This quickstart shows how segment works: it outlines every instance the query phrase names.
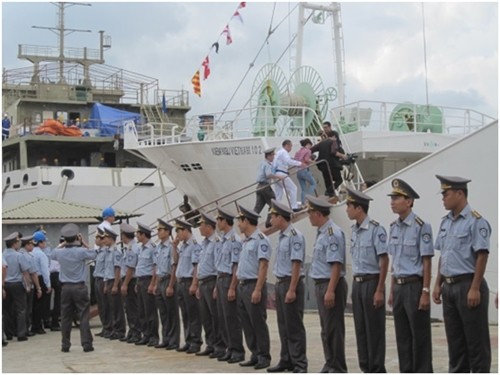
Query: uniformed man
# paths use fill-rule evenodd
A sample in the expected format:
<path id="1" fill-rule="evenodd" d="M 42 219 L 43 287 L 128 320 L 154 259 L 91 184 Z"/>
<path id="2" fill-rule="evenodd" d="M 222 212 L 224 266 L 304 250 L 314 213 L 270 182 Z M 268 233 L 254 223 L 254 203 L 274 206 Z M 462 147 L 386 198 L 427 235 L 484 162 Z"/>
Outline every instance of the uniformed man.
<path id="1" fill-rule="evenodd" d="M 97 228 L 97 233 L 95 239 L 95 246 L 96 254 L 95 265 L 93 274 L 94 280 L 96 300 L 98 308 L 99 317 L 102 325 L 102 330 L 95 335 L 106 338 L 108 338 L 112 335 L 112 327 L 110 314 L 110 310 L 104 291 L 105 261 L 106 260 L 107 248 L 104 244 L 103 240 L 104 234 L 104 230 Z"/>
<path id="2" fill-rule="evenodd" d="M 112 332 L 108 339 L 113 340 L 118 340 L 125 337 L 126 325 L 121 292 L 121 268 L 122 256 L 121 252 L 116 245 L 116 239 L 118 235 L 112 228 L 105 227 L 102 242 L 108 249 L 105 261 L 104 286 L 104 292 L 110 311 L 111 328 Z"/>
<path id="3" fill-rule="evenodd" d="M 278 182 L 275 186 L 276 200 L 281 201 L 284 194 L 287 195 L 291 207 L 295 212 L 300 211 L 297 200 L 297 194 L 298 190 L 296 185 L 290 177 L 288 171 L 289 167 L 308 167 L 303 162 L 292 159 L 289 154 L 292 148 L 292 140 L 287 139 L 282 142 L 282 148 L 279 149 L 273 162 L 274 169 L 277 176 L 281 177 L 282 181 Z"/>
<path id="4" fill-rule="evenodd" d="M 199 352 L 202 344 L 201 333 L 202 327 L 200 317 L 200 308 L 199 303 L 196 297 L 197 282 L 193 264 L 201 252 L 201 248 L 192 235 L 192 227 L 190 223 L 179 219 L 175 220 L 176 237 L 173 243 L 174 249 L 178 254 L 178 263 L 176 271 L 176 276 L 178 284 L 178 290 L 179 306 L 181 311 L 184 329 L 185 345 L 176 350 L 180 352 L 185 352 L 190 354 Z"/>
<path id="5" fill-rule="evenodd" d="M 156 248 L 155 255 L 156 279 L 156 288 L 155 292 L 157 307 L 159 312 L 162 325 L 162 342 L 155 346 L 157 348 L 165 348 L 169 350 L 177 349 L 179 347 L 180 335 L 180 323 L 176 281 L 175 272 L 177 265 L 177 253 L 174 249 L 172 244 L 171 237 L 173 226 L 162 219 L 158 219 L 158 227 L 157 225 L 159 243 Z"/>
<path id="6" fill-rule="evenodd" d="M 491 227 L 487 220 L 477 212 L 472 210 L 468 202 L 468 189 L 467 185 L 471 180 L 458 177 L 435 175 L 441 182 L 443 204 L 446 210 L 450 211 L 442 220 L 439 233 L 436 239 L 435 248 L 441 252 L 438 271 L 433 294 L 434 302 L 440 304 L 442 293 L 443 307 L 443 314 L 448 345 L 449 359 L 449 372 L 489 372 L 491 364 L 491 353 L 488 320 L 489 289 L 484 276 L 490 248 Z"/>
<path id="7" fill-rule="evenodd" d="M 432 237 L 432 228 L 414 213 L 412 209 L 414 201 L 420 197 L 409 184 L 400 179 L 394 179 L 392 183 L 391 202 L 391 210 L 400 217 L 391 224 L 389 236 L 389 252 L 392 258 L 392 271 L 391 290 L 388 303 L 392 306 L 395 326 L 400 372 L 421 372 L 428 373 L 433 371 L 432 360 L 432 347 L 430 317 L 430 298 L 431 264 L 434 253 Z"/>
<path id="8" fill-rule="evenodd" d="M 145 345 L 153 347 L 159 343 L 159 335 L 158 331 L 159 327 L 158 316 L 156 309 L 154 290 L 156 276 L 154 266 L 154 254 L 155 248 L 151 240 L 152 233 L 152 229 L 143 223 L 137 222 L 138 227 L 136 233 L 136 237 L 141 246 L 137 264 L 136 273 L 138 280 L 137 287 L 139 295 L 139 315 L 143 320 L 143 338 L 134 345 Z"/>
<path id="9" fill-rule="evenodd" d="M 303 322 L 305 289 L 304 284 L 305 237 L 292 226 L 291 221 L 294 212 L 287 207 L 272 199 L 272 207 L 270 211 L 272 227 L 280 230 L 279 235 L 273 272 L 276 277 L 275 292 L 278 327 L 281 345 L 280 359 L 277 365 L 267 369 L 267 372 L 277 372 L 292 371 L 296 373 L 303 373 L 307 372 L 308 361 L 306 355 L 306 334 Z"/>
<path id="10" fill-rule="evenodd" d="M 275 155 L 275 147 L 264 150 L 264 160 L 259 164 L 257 175 L 257 180 L 256 201 L 254 211 L 259 215 L 266 204 L 271 208 L 271 200 L 276 198 L 274 191 L 271 185 L 274 179 L 284 179 L 273 173 L 273 163 Z M 266 221 L 266 227 L 270 227 L 270 215 L 268 215 Z"/>
<path id="11" fill-rule="evenodd" d="M 237 289 L 238 281 L 236 275 L 236 271 L 242 247 L 242 243 L 240 237 L 233 229 L 234 221 L 234 215 L 225 209 L 218 207 L 217 214 L 217 226 L 222 235 L 222 244 L 216 260 L 216 265 L 218 273 L 217 280 L 217 300 L 219 320 L 219 326 L 221 329 L 221 334 L 227 349 L 225 356 L 217 360 L 222 361 L 226 361 L 229 363 L 237 363 L 243 361 L 245 356 L 245 351 L 243 344 L 241 320 L 237 310 Z"/>
<path id="12" fill-rule="evenodd" d="M 5 286 L 6 297 L 4 303 L 7 313 L 3 316 L 6 339 L 11 340 L 15 334 L 18 341 L 25 341 L 28 339 L 27 334 L 26 318 L 27 310 L 27 300 L 26 295 L 28 287 L 29 277 L 29 269 L 30 265 L 27 258 L 19 252 L 21 243 L 18 232 L 14 232 L 4 238 L 6 248 L 3 252 L 3 256 L 8 264 Z"/>
<path id="13" fill-rule="evenodd" d="M 372 198 L 361 192 L 347 187 L 347 200 L 346 211 L 350 220 L 356 220 L 352 226 L 351 243 L 351 252 L 353 279 L 352 302 L 359 365 L 362 372 L 369 373 L 375 373 L 386 372 L 385 363 L 385 352 L 386 348 L 385 331 L 386 324 L 385 317 L 385 283 L 389 262 L 386 231 L 383 226 L 368 216 L 369 203 Z"/>
<path id="14" fill-rule="evenodd" d="M 216 281 L 217 277 L 216 256 L 220 251 L 221 246 L 221 242 L 215 232 L 216 220 L 211 216 L 205 213 L 201 213 L 199 224 L 200 234 L 205 237 L 201 244 L 201 252 L 196 255 L 193 262 L 195 266 L 194 271 L 198 285 L 197 293 L 199 297 L 201 321 L 205 332 L 205 338 L 206 346 L 205 350 L 195 354 L 198 356 L 208 356 L 211 358 L 220 358 L 225 355 L 225 347 L 221 337 L 220 332 L 216 300 Z"/>
<path id="15" fill-rule="evenodd" d="M 108 207 L 102 210 L 102 217 L 103 221 L 102 222 L 99 226 L 100 229 L 103 230 L 106 228 L 111 228 L 113 223 L 114 223 L 116 216 L 115 210 L 111 207 Z"/>
<path id="16" fill-rule="evenodd" d="M 34 298 L 33 308 L 32 331 L 38 334 L 44 334 L 46 333 L 43 326 L 43 317 L 44 309 L 50 299 L 51 287 L 49 268 L 49 260 L 43 251 L 46 245 L 46 239 L 45 235 L 42 231 L 38 231 L 33 234 L 33 240 L 34 248 L 32 252 L 34 258 L 34 262 L 39 284 L 42 290 L 42 295 L 40 299 Z"/>
<path id="17" fill-rule="evenodd" d="M 60 331 L 60 316 L 61 294 L 61 287 L 59 279 L 60 266 L 58 262 L 54 260 L 50 259 L 51 254 L 52 250 L 48 245 L 43 250 L 49 261 L 50 282 L 52 291 L 47 304 L 47 308 L 49 313 L 50 320 L 46 326 L 50 326 L 50 331 Z M 50 308 L 52 303 L 52 309 Z M 64 239 L 60 239 L 60 241 Z"/>
<path id="18" fill-rule="evenodd" d="M 347 298 L 347 284 L 344 278 L 345 274 L 345 236 L 341 229 L 329 218 L 331 205 L 328 201 L 307 195 L 309 220 L 313 226 L 319 228 L 314 246 L 310 274 L 315 283 L 315 290 L 321 327 L 321 336 L 325 359 L 325 363 L 320 372 L 324 373 L 331 372 L 347 372 L 347 368 L 345 356 L 345 326 L 344 315 Z"/>
<path id="19" fill-rule="evenodd" d="M 238 312 L 240 316 L 247 346 L 251 352 L 250 360 L 238 364 L 243 367 L 248 367 L 252 366 L 256 369 L 261 369 L 269 367 L 271 361 L 269 332 L 267 324 L 267 288 L 266 281 L 268 266 L 272 250 L 268 238 L 257 228 L 259 215 L 239 205 L 239 229 L 246 237 L 244 241 L 236 274 L 239 282 L 237 295 L 238 301 Z"/>
<path id="20" fill-rule="evenodd" d="M 62 345 L 61 352 L 69 352 L 71 345 L 71 340 L 70 342 L 72 323 L 75 312 L 79 319 L 80 337 L 84 352 L 90 352 L 94 350 L 93 344 L 93 339 L 89 324 L 89 316 L 90 302 L 88 289 L 85 283 L 88 277 L 86 261 L 96 259 L 96 250 L 89 250 L 88 244 L 84 241 L 77 225 L 72 223 L 64 225 L 61 230 L 61 234 L 64 238 L 65 242 L 63 247 L 54 249 L 51 255 L 51 259 L 57 260 L 60 264 L 60 279 L 62 286 L 61 307 Z"/>
<path id="21" fill-rule="evenodd" d="M 121 223 L 120 228 L 123 254 L 122 261 L 122 267 L 121 276 L 122 278 L 121 293 L 125 301 L 125 310 L 128 327 L 128 332 L 126 336 L 119 340 L 128 343 L 135 343 L 140 341 L 142 337 L 139 316 L 139 299 L 136 287 L 137 284 L 136 269 L 138 261 L 139 246 L 135 238 L 135 228 L 131 225 L 127 223 Z"/>

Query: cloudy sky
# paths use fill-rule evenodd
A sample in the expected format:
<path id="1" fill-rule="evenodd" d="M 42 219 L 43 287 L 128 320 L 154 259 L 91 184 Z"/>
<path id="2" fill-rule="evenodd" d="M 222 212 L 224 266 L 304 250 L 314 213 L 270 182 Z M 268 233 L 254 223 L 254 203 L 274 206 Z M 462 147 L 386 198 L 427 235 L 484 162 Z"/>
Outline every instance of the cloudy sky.
<path id="1" fill-rule="evenodd" d="M 263 44 L 270 27 L 276 27 L 297 3 L 248 2 L 246 7 L 240 10 L 244 23 L 230 18 L 238 6 L 237 2 L 212 3 L 174 2 L 137 3 L 131 2 L 96 2 L 90 6 L 73 6 L 66 10 L 66 28 L 89 29 L 94 33 L 73 33 L 67 36 L 66 46 L 98 48 L 98 30 L 104 30 L 112 39 L 112 48 L 105 55 L 107 64 L 158 78 L 162 89 L 189 89 L 192 109 L 191 114 L 220 111 L 225 107 Z M 345 48 L 346 76 L 346 103 L 365 100 L 426 103 L 425 88 L 422 3 L 342 3 L 341 13 Z M 470 108 L 498 117 L 498 3 L 424 3 L 429 99 L 430 104 Z M 16 58 L 18 44 L 58 45 L 56 35 L 49 31 L 33 29 L 32 25 L 54 27 L 57 23 L 56 6 L 46 2 L 28 3 L 2 2 L 2 66 L 7 69 L 30 65 Z M 305 28 L 303 64 L 313 66 L 320 74 L 326 87 L 336 86 L 330 19 L 323 25 L 312 23 Z M 262 65 L 275 61 L 283 52 L 296 30 L 297 16 L 295 11 L 290 18 L 285 19 L 264 47 L 229 108 L 234 108 L 247 101 L 255 77 Z M 211 77 L 202 83 L 202 98 L 195 96 L 191 89 L 191 78 L 228 22 L 234 43 L 227 47 L 221 37 L 219 54 L 211 53 Z M 286 77 L 290 75 L 294 52 L 286 52 L 281 62 Z"/>

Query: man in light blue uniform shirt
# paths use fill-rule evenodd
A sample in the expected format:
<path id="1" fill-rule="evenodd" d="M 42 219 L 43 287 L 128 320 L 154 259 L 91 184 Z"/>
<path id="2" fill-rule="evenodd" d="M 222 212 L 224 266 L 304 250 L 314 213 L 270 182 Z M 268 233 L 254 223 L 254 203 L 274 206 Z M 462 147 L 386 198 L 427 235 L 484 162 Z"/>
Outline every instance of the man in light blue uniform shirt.
<path id="1" fill-rule="evenodd" d="M 51 289 L 51 285 L 49 269 L 49 260 L 43 251 L 46 245 L 46 238 L 44 232 L 38 231 L 33 234 L 33 242 L 35 246 L 32 252 L 34 259 L 35 266 L 38 277 L 39 284 L 42 290 L 42 295 L 40 299 L 34 299 L 33 310 L 32 331 L 37 334 L 42 334 L 46 333 L 43 326 L 43 316 L 44 308 L 50 298 Z"/>
<path id="2" fill-rule="evenodd" d="M 178 263 L 176 273 L 178 288 L 179 305 L 182 316 L 184 331 L 185 345 L 176 350 L 190 354 L 199 352 L 203 342 L 201 336 L 202 326 L 200 316 L 200 308 L 198 300 L 196 297 L 197 283 L 196 275 L 194 272 L 194 264 L 201 251 L 201 247 L 194 238 L 192 234 L 192 226 L 187 222 L 176 218 L 175 223 L 176 237 L 173 243 L 174 248 L 178 254 Z"/>
<path id="3" fill-rule="evenodd" d="M 468 202 L 468 189 L 467 185 L 471 180 L 460 177 L 435 175 L 441 181 L 442 198 L 445 209 L 450 211 L 442 220 L 439 233 L 436 239 L 435 248 L 441 252 L 438 272 L 433 293 L 433 299 L 435 303 L 441 303 L 441 292 L 443 305 L 443 314 L 448 345 L 449 361 L 449 372 L 490 372 L 491 362 L 491 348 L 488 321 L 489 288 L 484 277 L 490 246 L 491 227 L 487 220 L 476 211 L 472 210 Z"/>
<path id="4" fill-rule="evenodd" d="M 93 339 L 89 324 L 89 317 L 90 301 L 87 287 L 85 283 L 88 277 L 88 268 L 86 261 L 96 259 L 96 250 L 89 250 L 88 245 L 84 241 L 77 225 L 73 224 L 66 224 L 61 230 L 61 234 L 65 240 L 61 248 L 57 248 L 52 251 L 51 259 L 56 260 L 60 263 L 60 279 L 62 286 L 61 307 L 62 345 L 61 352 L 70 352 L 71 343 L 70 339 L 72 326 L 73 317 L 76 311 L 80 324 L 80 335 L 82 347 L 84 352 L 89 352 L 94 350 L 93 344 Z"/>
<path id="5" fill-rule="evenodd" d="M 275 155 L 275 147 L 264 150 L 264 160 L 259 164 L 256 181 L 257 182 L 256 199 L 254 210 L 259 215 L 266 204 L 271 208 L 271 200 L 276 198 L 274 190 L 270 184 L 273 182 L 273 178 L 278 178 L 273 171 L 273 163 Z M 270 227 L 270 215 L 268 215 L 266 221 L 266 227 Z"/>
<path id="6" fill-rule="evenodd" d="M 295 229 L 291 223 L 293 212 L 286 206 L 272 199 L 272 206 L 270 211 L 272 227 L 280 230 L 279 234 L 273 273 L 276 277 L 275 294 L 278 325 L 281 347 L 279 363 L 275 366 L 267 369 L 267 372 L 277 372 L 292 371 L 296 373 L 303 373 L 307 372 L 308 363 L 306 353 L 306 334 L 303 322 L 305 290 L 304 283 L 305 239 L 303 235 Z"/>
<path id="7" fill-rule="evenodd" d="M 112 327 L 111 323 L 110 310 L 104 291 L 105 261 L 106 260 L 107 248 L 103 243 L 103 237 L 104 233 L 103 229 L 97 228 L 97 233 L 95 239 L 95 245 L 96 255 L 94 271 L 93 273 L 95 289 L 96 300 L 98 308 L 99 316 L 102 326 L 101 331 L 95 335 L 106 338 L 108 338 L 112 335 Z"/>
<path id="8" fill-rule="evenodd" d="M 347 372 L 347 368 L 345 356 L 345 324 L 344 315 L 347 298 L 347 284 L 345 280 L 345 236 L 341 229 L 329 218 L 331 205 L 328 201 L 307 195 L 309 220 L 313 226 L 318 228 L 317 236 L 313 249 L 313 257 L 310 270 L 310 277 L 315 281 L 315 290 L 321 327 L 321 334 L 325 363 L 320 372 Z"/>
<path id="9" fill-rule="evenodd" d="M 387 243 L 387 235 L 384 227 L 368 216 L 369 203 L 372 198 L 362 192 L 348 188 L 346 211 L 349 219 L 357 221 L 352 225 L 351 250 L 353 280 L 352 301 L 359 365 L 363 373 L 377 373 L 386 372 L 385 364 L 386 336 L 385 284 L 389 261 Z"/>
<path id="10" fill-rule="evenodd" d="M 226 361 L 229 363 L 237 363 L 243 361 L 245 356 L 245 350 L 243 346 L 243 342 L 241 320 L 237 310 L 237 289 L 238 281 L 236 276 L 236 272 L 242 247 L 241 237 L 233 229 L 235 215 L 218 206 L 217 221 L 217 226 L 222 235 L 221 239 L 222 243 L 220 250 L 217 255 L 216 264 L 218 274 L 217 279 L 217 300 L 219 320 L 219 325 L 221 329 L 221 334 L 227 349 L 226 354 L 218 361 Z"/>
<path id="11" fill-rule="evenodd" d="M 432 344 L 430 318 L 430 295 L 431 265 L 434 252 L 431 226 L 416 215 L 412 209 L 414 201 L 420 197 L 409 184 L 400 179 L 394 179 L 392 183 L 391 202 L 391 210 L 400 217 L 391 224 L 389 235 L 389 252 L 392 258 L 392 272 L 391 289 L 388 301 L 393 311 L 400 372 L 407 372 L 428 373 L 433 372 L 432 359 Z"/>
<path id="12" fill-rule="evenodd" d="M 236 274 L 239 282 L 238 291 L 238 312 L 240 316 L 247 346 L 251 352 L 249 361 L 238 364 L 243 367 L 252 367 L 260 369 L 269 367 L 271 361 L 269 332 L 267 324 L 267 288 L 266 281 L 268 266 L 272 250 L 268 238 L 257 228 L 259 215 L 239 205 L 238 225 L 240 230 L 246 237 L 244 241 Z"/>

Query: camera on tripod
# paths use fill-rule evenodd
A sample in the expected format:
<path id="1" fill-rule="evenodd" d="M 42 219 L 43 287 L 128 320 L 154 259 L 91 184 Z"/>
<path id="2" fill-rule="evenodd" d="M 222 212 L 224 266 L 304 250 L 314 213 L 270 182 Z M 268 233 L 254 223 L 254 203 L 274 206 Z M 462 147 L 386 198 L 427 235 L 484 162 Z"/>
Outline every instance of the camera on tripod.
<path id="1" fill-rule="evenodd" d="M 351 165 L 355 163 L 357 158 L 358 158 L 358 155 L 354 154 L 351 154 L 350 153 L 346 154 L 347 158 L 345 159 L 341 159 L 341 163 L 344 165 Z"/>

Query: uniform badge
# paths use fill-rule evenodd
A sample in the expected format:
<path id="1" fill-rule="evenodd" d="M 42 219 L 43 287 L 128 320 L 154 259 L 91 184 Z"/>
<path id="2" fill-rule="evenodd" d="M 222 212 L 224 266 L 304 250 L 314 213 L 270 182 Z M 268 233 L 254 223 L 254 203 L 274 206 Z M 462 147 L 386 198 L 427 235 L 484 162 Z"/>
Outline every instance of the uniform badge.
<path id="1" fill-rule="evenodd" d="M 293 244 L 293 248 L 296 250 L 300 250 L 302 246 L 300 242 L 296 242 Z"/>
<path id="2" fill-rule="evenodd" d="M 427 244 L 428 243 L 431 241 L 431 235 L 428 233 L 424 233 L 422 236 L 422 241 Z"/>
<path id="3" fill-rule="evenodd" d="M 115 256 L 115 260 L 118 261 L 120 261 L 120 257 L 121 259 L 120 254 L 118 254 Z"/>
<path id="4" fill-rule="evenodd" d="M 132 262 L 133 258 L 133 257 L 132 253 L 130 256 L 129 254 L 127 258 L 128 262 Z"/>
<path id="5" fill-rule="evenodd" d="M 386 241 L 386 234 L 384 233 L 380 233 L 378 236 L 380 242 L 385 243 Z"/>
<path id="6" fill-rule="evenodd" d="M 485 228 L 481 228 L 480 231 L 481 236 L 484 238 L 486 238 L 488 235 L 488 230 Z"/>
<path id="7" fill-rule="evenodd" d="M 268 249 L 268 245 L 266 244 L 262 244 L 260 247 L 262 252 L 266 253 Z"/>
<path id="8" fill-rule="evenodd" d="M 338 246 L 337 244 L 332 242 L 329 247 L 331 249 L 329 250 L 334 252 L 338 250 Z"/>

